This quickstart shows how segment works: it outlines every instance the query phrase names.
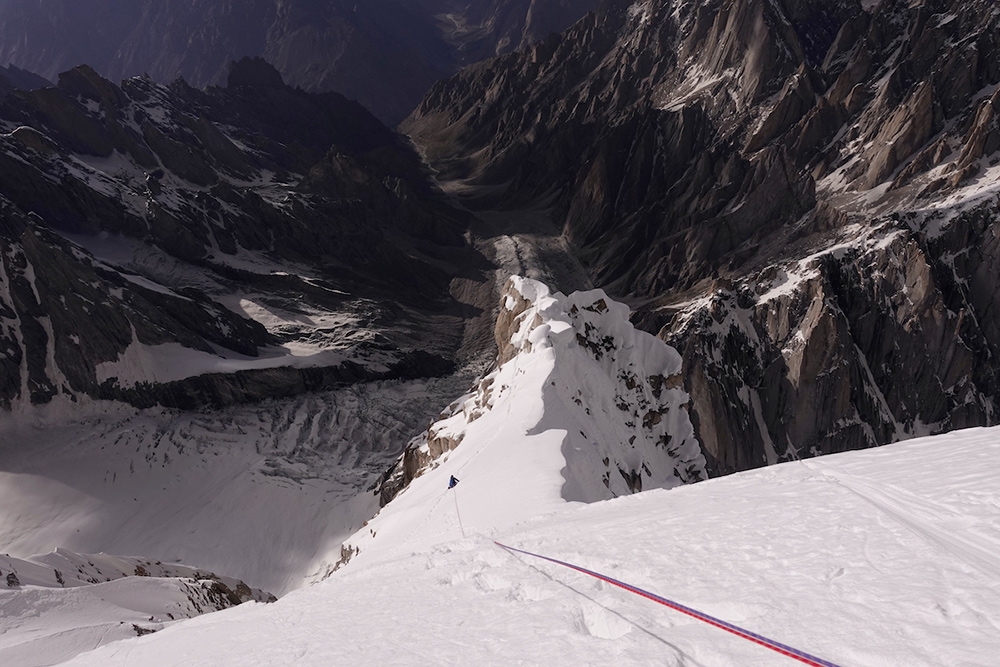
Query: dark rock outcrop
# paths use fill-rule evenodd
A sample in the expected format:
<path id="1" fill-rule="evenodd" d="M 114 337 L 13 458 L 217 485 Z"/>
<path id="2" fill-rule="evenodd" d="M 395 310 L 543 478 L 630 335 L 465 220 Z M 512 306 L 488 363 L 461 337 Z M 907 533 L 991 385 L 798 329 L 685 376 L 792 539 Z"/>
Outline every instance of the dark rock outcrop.
<path id="1" fill-rule="evenodd" d="M 259 347 L 275 342 L 262 325 L 235 314 L 194 291 L 184 294 L 147 288 L 130 282 L 128 277 L 90 260 L 69 242 L 29 218 L 23 217 L 8 203 L 0 211 L 2 222 L 1 246 L 3 253 L 1 284 L 10 301 L 1 297 L 5 334 L 0 343 L 5 349 L 0 404 L 7 407 L 27 389 L 31 403 L 45 403 L 58 394 L 100 396 L 105 393 L 96 376 L 96 366 L 117 360 L 133 342 L 154 346 L 172 341 L 194 350 L 213 354 L 217 346 L 243 355 L 257 356 Z"/>
<path id="2" fill-rule="evenodd" d="M 987 233 L 1000 222 L 996 205 L 988 205 L 960 216 L 942 236 L 933 236 L 914 219 L 889 219 L 856 244 L 781 268 L 773 266 L 717 291 L 703 303 L 674 312 L 660 334 L 682 350 L 686 363 L 685 381 L 701 424 L 700 435 L 717 475 L 782 460 L 874 446 L 918 435 L 992 423 L 998 389 L 996 360 L 1000 342 L 988 313 L 993 301 L 976 295 L 995 293 L 986 267 L 995 262 L 980 255 L 973 265 L 948 258 L 968 252 L 968 236 Z M 979 276 L 975 291 L 960 288 Z"/>
<path id="3" fill-rule="evenodd" d="M 113 381 L 106 381 L 95 392 L 99 398 L 125 402 L 138 407 L 151 407 L 156 405 L 185 410 L 212 409 L 237 404 L 252 403 L 272 398 L 283 398 L 307 393 L 326 391 L 349 385 L 380 380 L 404 380 L 443 376 L 456 370 L 453 361 L 419 350 L 413 350 L 400 355 L 399 359 L 384 368 L 374 368 L 349 360 L 339 364 L 307 368 L 281 367 L 266 369 L 237 371 L 232 373 L 208 373 L 170 382 L 142 383 L 124 387 Z"/>
<path id="4" fill-rule="evenodd" d="M 233 89 L 242 88 L 252 88 L 256 89 L 279 88 L 284 87 L 284 82 L 278 70 L 265 60 L 259 57 L 250 58 L 246 56 L 231 66 L 227 79 L 227 88 Z"/>

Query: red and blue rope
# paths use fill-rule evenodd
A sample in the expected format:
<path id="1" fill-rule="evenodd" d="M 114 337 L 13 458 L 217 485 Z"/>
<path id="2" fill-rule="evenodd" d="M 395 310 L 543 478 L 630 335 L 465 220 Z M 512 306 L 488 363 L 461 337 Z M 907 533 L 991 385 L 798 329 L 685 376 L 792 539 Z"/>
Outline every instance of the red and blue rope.
<path id="1" fill-rule="evenodd" d="M 508 546 L 496 541 L 497 546 L 513 553 L 518 553 L 553 563 L 593 577 L 653 601 L 769 649 L 813 667 L 838 667 L 837 665 L 794 648 L 713 617 L 650 592 L 610 577 L 570 563 Z"/>

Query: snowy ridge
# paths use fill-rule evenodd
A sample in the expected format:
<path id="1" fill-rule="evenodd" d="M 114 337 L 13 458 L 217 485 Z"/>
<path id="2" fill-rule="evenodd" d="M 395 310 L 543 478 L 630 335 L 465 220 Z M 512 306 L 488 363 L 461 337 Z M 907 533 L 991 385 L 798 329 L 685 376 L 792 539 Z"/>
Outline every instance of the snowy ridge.
<path id="1" fill-rule="evenodd" d="M 668 487 L 704 479 L 704 462 L 685 409 L 688 396 L 680 389 L 681 355 L 658 339 L 634 328 L 629 321 L 629 307 L 609 299 L 602 290 L 576 292 L 571 295 L 551 294 L 546 286 L 534 280 L 513 276 L 505 287 L 496 332 L 501 367 L 484 378 L 475 393 L 450 405 L 446 418 L 431 426 L 421 450 L 433 460 L 465 439 L 469 425 L 504 402 L 522 374 L 549 371 L 538 391 L 546 415 L 536 428 L 563 428 L 566 432 L 563 498 L 587 503 L 652 487 Z"/>
<path id="2" fill-rule="evenodd" d="M 104 583 L 127 577 L 190 578 L 199 580 L 208 579 L 218 581 L 235 591 L 242 600 L 273 601 L 273 596 L 258 589 L 250 589 L 245 583 L 230 577 L 221 577 L 213 573 L 178 564 L 169 564 L 136 557 L 123 557 L 104 554 L 79 554 L 63 549 L 57 549 L 50 553 L 23 559 L 0 554 L 0 571 L 6 576 L 13 573 L 18 581 L 17 585 L 54 588 L 73 588 Z"/>
<path id="3" fill-rule="evenodd" d="M 704 461 L 685 407 L 689 397 L 680 387 L 681 358 L 677 351 L 653 336 L 635 329 L 629 321 L 629 307 L 609 299 L 602 290 L 550 295 L 543 284 L 512 277 L 504 298 L 504 309 L 512 315 L 525 308 L 511 323 L 510 344 L 520 357 L 526 354 L 545 354 L 553 356 L 553 373 L 543 394 L 544 403 L 556 402 L 567 410 L 580 429 L 568 432 L 566 484 L 562 494 L 566 499 L 589 502 L 648 488 L 669 487 L 705 479 Z M 593 472 L 602 471 L 601 489 Z M 503 314 L 497 340 L 502 337 Z"/>
<path id="4" fill-rule="evenodd" d="M 409 445 L 400 474 L 407 474 L 414 482 L 382 512 L 392 518 L 378 516 L 344 544 L 343 562 L 375 545 L 399 543 L 408 533 L 436 535 L 438 527 L 400 518 L 420 514 L 439 497 L 437 482 L 425 482 L 423 475 L 433 468 L 460 479 L 477 481 L 462 486 L 464 527 L 470 531 L 492 531 L 564 506 L 567 501 L 590 503 L 653 488 L 668 488 L 705 479 L 705 462 L 686 411 L 687 395 L 680 387 L 681 360 L 677 352 L 658 339 L 631 327 L 628 307 L 613 301 L 601 290 L 554 295 L 539 281 L 513 276 L 504 289 L 496 330 L 500 366 L 481 380 L 475 391 L 451 404 L 438 421 Z"/>

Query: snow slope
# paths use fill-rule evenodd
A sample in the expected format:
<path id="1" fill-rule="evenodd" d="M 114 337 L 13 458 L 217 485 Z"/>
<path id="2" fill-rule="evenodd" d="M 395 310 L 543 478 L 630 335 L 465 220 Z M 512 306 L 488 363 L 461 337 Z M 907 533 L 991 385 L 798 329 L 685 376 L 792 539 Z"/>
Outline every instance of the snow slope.
<path id="1" fill-rule="evenodd" d="M 418 496 L 416 487 L 397 501 L 409 511 L 396 513 L 392 503 L 370 527 L 401 522 L 420 526 L 395 544 L 380 548 L 377 541 L 328 580 L 286 596 L 274 605 L 248 605 L 177 624 L 154 635 L 113 644 L 71 660 L 70 665 L 210 665 L 647 664 L 715 666 L 796 664 L 786 658 L 569 570 L 502 551 L 492 539 L 598 570 L 845 666 L 993 665 L 1000 641 L 1000 429 L 975 429 L 805 462 L 794 462 L 671 490 L 657 490 L 592 504 L 544 508 L 542 515 L 491 530 L 486 521 L 466 522 L 467 538 L 461 536 L 445 464 L 416 481 L 422 502 L 403 503 Z M 504 471 L 469 466 L 456 490 L 464 518 L 482 510 L 475 489 L 504 475 Z M 507 497 L 493 497 L 494 514 L 502 516 Z M 531 491 L 514 484 L 506 496 Z"/>
<path id="2" fill-rule="evenodd" d="M 109 460 L 81 439 L 54 451 L 82 450 L 60 472 L 43 446 L 34 461 L 50 460 L 47 476 L 0 480 L 0 489 L 52 531 L 82 523 L 92 540 L 141 535 L 142 553 L 171 548 L 186 560 L 210 556 L 231 566 L 217 570 L 238 577 L 241 566 L 286 582 L 307 563 L 328 576 L 317 584 L 291 592 L 271 606 L 253 603 L 166 626 L 152 635 L 109 644 L 69 660 L 71 665 L 307 665 L 546 664 L 782 665 L 787 659 L 648 601 L 557 566 L 501 550 L 494 540 L 594 569 L 840 665 L 989 665 L 1000 641 L 1000 429 L 972 430 L 816 460 L 794 462 L 693 485 L 680 484 L 698 458 L 683 453 L 693 446 L 684 393 L 673 380 L 680 368 L 675 350 L 629 326 L 627 309 L 595 290 L 564 297 L 531 280 L 513 279 L 505 290 L 497 329 L 501 364 L 470 394 L 456 401 L 409 446 L 408 455 L 422 463 L 399 496 L 345 540 L 349 524 L 374 511 L 374 495 L 353 495 L 375 450 L 350 446 L 352 429 L 337 425 L 339 444 L 317 445 L 324 429 L 358 413 L 358 405 L 338 396 L 340 418 L 325 417 L 320 403 L 257 413 L 233 411 L 201 423 L 193 415 L 173 415 L 178 425 L 153 429 L 137 441 L 168 444 L 171 458 L 191 449 L 204 460 L 237 455 L 224 466 L 188 469 L 164 490 L 182 508 L 172 517 L 147 512 L 120 520 L 75 495 L 83 510 L 38 483 L 69 482 L 84 460 Z M 163 466 L 161 450 L 139 447 L 138 455 L 116 462 L 125 481 L 114 493 L 142 488 L 155 509 L 163 473 L 136 478 L 124 468 L 141 460 Z M 402 414 L 406 390 L 382 395 L 368 416 Z M 155 416 L 145 412 L 105 431 L 125 437 L 121 453 L 135 446 L 135 426 Z M 224 470 L 241 482 L 213 487 L 213 475 Z M 426 398 L 431 387 L 408 387 Z M 113 519 L 102 532 L 97 517 Z M 262 437 L 277 432 L 273 446 Z"/>
<path id="3" fill-rule="evenodd" d="M 59 549 L 47 555 L 27 560 L 0 556 L 0 575 L 5 586 L 0 587 L 0 615 L 4 620 L 0 641 L 0 665 L 38 666 L 56 664 L 105 643 L 156 631 L 178 620 L 230 607 L 249 600 L 274 601 L 274 597 L 258 590 L 251 590 L 243 582 L 190 568 L 135 558 L 118 558 L 105 555 L 82 555 Z"/>
<path id="4" fill-rule="evenodd" d="M 675 350 L 653 336 L 635 329 L 629 321 L 629 308 L 613 301 L 601 290 L 553 294 L 539 281 L 513 276 L 504 288 L 496 331 L 500 366 L 482 379 L 474 392 L 452 403 L 422 437 L 410 443 L 408 456 L 423 464 L 415 480 L 386 510 L 393 519 L 375 518 L 345 546 L 365 558 L 371 545 L 403 545 L 411 534 L 434 540 L 437 528 L 423 519 L 428 507 L 436 508 L 441 501 L 437 483 L 426 483 L 420 473 L 432 469 L 460 478 L 480 477 L 481 483 L 463 486 L 460 495 L 466 498 L 465 526 L 471 530 L 501 529 L 538 514 L 562 508 L 567 502 L 593 502 L 652 488 L 669 488 L 704 478 L 704 461 L 685 408 L 689 396 L 680 388 L 681 358 Z"/>
<path id="5" fill-rule="evenodd" d="M 650 400 L 655 372 L 669 378 L 678 370 L 672 349 L 625 326 L 627 312 L 595 291 L 564 297 L 530 280 L 513 280 L 506 291 L 497 329 L 511 345 L 501 345 L 501 364 L 472 394 L 454 403 L 413 447 L 426 453 L 425 465 L 401 494 L 345 542 L 339 567 L 314 586 L 293 591 L 272 606 L 247 605 L 169 627 L 154 635 L 106 646 L 70 661 L 74 665 L 305 665 L 548 664 L 782 665 L 787 659 L 650 602 L 552 564 L 512 555 L 493 544 L 495 540 L 597 570 L 844 666 L 989 665 L 1000 644 L 1000 429 L 973 430 L 817 460 L 794 462 L 690 486 L 651 475 L 661 488 L 610 499 L 612 486 L 603 484 L 604 457 L 625 463 L 632 453 L 656 463 L 658 438 L 626 440 L 636 409 L 620 410 L 618 402 Z M 683 392 L 675 387 L 662 409 L 668 435 L 688 436 Z M 586 401 L 574 402 L 571 385 L 586 389 Z M 631 368 L 638 381 L 621 378 L 619 371 Z M 576 436 L 581 427 L 597 434 Z M 448 491 L 451 476 L 461 481 Z"/>
<path id="6" fill-rule="evenodd" d="M 551 373 L 541 381 L 540 393 L 545 415 L 532 431 L 558 428 L 567 429 L 563 450 L 565 458 L 563 499 L 589 502 L 653 487 L 668 488 L 706 478 L 705 463 L 686 409 L 689 397 L 682 389 L 680 353 L 657 338 L 632 327 L 629 307 L 610 299 L 602 290 L 579 291 L 570 295 L 552 294 L 540 282 L 512 277 L 504 293 L 500 323 L 498 337 L 502 358 L 514 355 L 514 374 L 521 366 L 549 369 L 541 360 L 551 360 Z M 511 386 L 521 381 L 514 377 L 507 384 Z"/>

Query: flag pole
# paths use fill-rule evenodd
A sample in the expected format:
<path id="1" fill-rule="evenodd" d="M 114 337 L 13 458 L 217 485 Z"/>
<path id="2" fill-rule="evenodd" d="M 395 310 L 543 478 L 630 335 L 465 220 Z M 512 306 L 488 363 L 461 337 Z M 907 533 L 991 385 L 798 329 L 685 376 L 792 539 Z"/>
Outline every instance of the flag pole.
<path id="1" fill-rule="evenodd" d="M 459 523 L 463 538 L 466 538 L 466 535 L 462 521 L 459 509 L 457 498 L 457 491 L 453 486 L 451 489 L 455 503 L 456 514 L 458 518 Z"/>

